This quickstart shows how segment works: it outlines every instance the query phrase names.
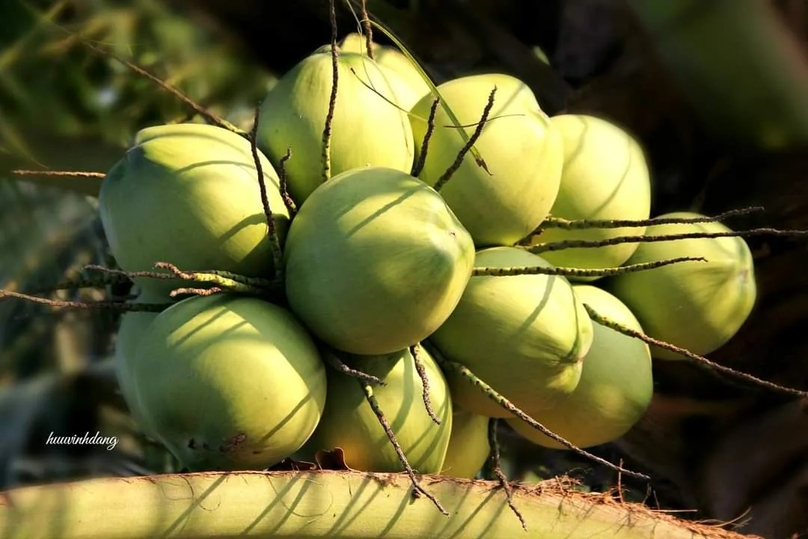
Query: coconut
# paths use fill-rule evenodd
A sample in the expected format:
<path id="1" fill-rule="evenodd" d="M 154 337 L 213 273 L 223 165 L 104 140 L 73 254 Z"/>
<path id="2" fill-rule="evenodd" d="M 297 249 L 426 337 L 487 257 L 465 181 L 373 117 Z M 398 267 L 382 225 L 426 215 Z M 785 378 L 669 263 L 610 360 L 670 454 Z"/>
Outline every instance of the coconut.
<path id="1" fill-rule="evenodd" d="M 142 432 L 151 438 L 156 439 L 137 400 L 136 388 L 132 373 L 136 350 L 142 339 L 144 333 L 154 319 L 158 316 L 158 312 L 144 312 L 132 311 L 124 313 L 121 317 L 115 342 L 113 358 L 115 373 L 121 394 L 129 409 L 133 419 Z M 172 300 L 167 296 L 163 296 L 150 290 L 145 290 L 132 302 L 136 304 L 147 303 L 168 303 Z"/>
<path id="2" fill-rule="evenodd" d="M 421 75 L 418 69 L 404 54 L 394 47 L 381 45 L 373 41 L 371 45 L 373 56 L 373 60 L 380 65 L 387 68 L 387 74 L 393 86 L 398 99 L 398 103 L 404 110 L 410 110 L 421 97 L 432 91 Z M 362 54 L 367 54 L 367 38 L 358 33 L 351 33 L 345 37 L 339 46 L 340 51 Z"/>
<path id="3" fill-rule="evenodd" d="M 525 410 L 537 421 L 566 440 L 580 447 L 590 447 L 614 441 L 630 430 L 642 417 L 649 405 L 653 394 L 652 362 L 648 345 L 641 341 L 599 324 L 594 324 L 594 337 L 590 348 L 584 359 L 580 381 L 575 389 L 566 399 L 560 400 L 554 408 L 536 411 Z M 573 289 L 580 302 L 589 305 L 600 314 L 635 331 L 642 331 L 642 327 L 626 305 L 609 293 L 590 285 L 574 285 Z M 523 437 L 541 446 L 561 449 L 565 447 L 518 419 L 507 419 L 508 423 Z"/>
<path id="4" fill-rule="evenodd" d="M 147 421 L 163 444 L 187 467 L 193 470 L 228 470 L 261 469 L 276 464 L 302 447 L 317 426 L 326 401 L 326 380 L 325 369 L 315 344 L 305 329 L 287 310 L 259 299 L 228 294 L 216 294 L 209 296 L 194 296 L 173 305 L 158 315 L 143 334 L 132 366 L 137 397 Z"/>
<path id="5" fill-rule="evenodd" d="M 388 69 L 361 54 L 346 52 L 338 56 L 338 91 L 331 130 L 331 174 L 335 175 L 358 167 L 381 166 L 409 172 L 413 164 L 414 148 L 411 129 L 406 110 L 402 109 L 393 78 Z M 293 155 L 285 164 L 289 193 L 300 205 L 323 180 L 323 135 L 332 89 L 332 59 L 330 45 L 317 50 L 284 75 L 269 92 L 262 104 L 256 142 L 276 166 L 290 147 Z"/>
<path id="6" fill-rule="evenodd" d="M 473 240 L 439 195 L 430 187 L 406 173 L 386 168 L 373 167 L 345 172 L 319 187 L 301 207 L 290 228 L 285 251 L 287 298 L 292 309 L 315 335 L 336 349 L 351 353 L 370 355 L 396 352 L 423 340 L 442 324 L 457 304 L 470 277 L 474 259 Z"/>
<path id="7" fill-rule="evenodd" d="M 488 434 L 489 418 L 464 411 L 455 409 L 453 414 L 452 431 L 442 470 L 440 474 L 445 476 L 461 478 L 474 478 L 482 468 L 489 456 L 491 451 Z"/>
<path id="8" fill-rule="evenodd" d="M 443 465 L 452 430 L 452 404 L 446 380 L 433 359 L 423 348 L 418 347 L 417 354 L 424 367 L 429 385 L 430 404 L 441 425 L 436 424 L 427 412 L 423 397 L 423 385 L 409 348 L 382 356 L 354 356 L 346 361 L 352 367 L 364 373 L 379 377 L 387 384 L 373 387 L 373 393 L 410 465 L 420 473 L 438 473 Z M 362 385 L 357 379 L 328 368 L 328 395 L 322 419 L 306 448 L 305 453 L 341 448 L 344 452 L 345 463 L 352 469 L 373 472 L 400 472 L 404 469 L 389 439 L 367 400 Z"/>
<path id="9" fill-rule="evenodd" d="M 596 117 L 578 114 L 567 114 L 553 117 L 550 121 L 563 136 L 564 162 L 559 193 L 550 211 L 552 216 L 570 220 L 645 220 L 650 217 L 651 187 L 649 170 L 642 148 L 634 137 L 613 123 Z M 619 268 L 637 249 L 637 243 L 624 243 L 599 248 L 571 248 L 540 253 L 546 260 L 556 266 L 586 269 Z M 620 236 L 643 234 L 645 227 L 626 228 L 595 228 L 568 230 L 548 227 L 532 239 L 533 244 L 573 240 L 604 240 Z M 594 278 L 577 278 L 577 280 L 594 280 Z"/>
<path id="10" fill-rule="evenodd" d="M 690 261 L 618 276 L 606 280 L 605 287 L 627 305 L 636 316 L 647 335 L 701 355 L 715 351 L 733 337 L 749 317 L 756 300 L 756 285 L 752 253 L 742 237 L 719 237 L 641 243 L 626 264 L 645 263 L 680 257 L 704 257 L 706 262 Z M 718 222 L 658 225 L 648 227 L 645 235 L 654 236 L 694 233 L 726 233 L 732 230 Z M 653 357 L 663 359 L 686 359 L 678 353 L 652 346 L 651 350 Z M 677 212 L 660 216 L 660 218 L 698 218 L 704 215 L 690 212 Z"/>
<path id="11" fill-rule="evenodd" d="M 147 128 L 138 132 L 133 145 L 119 162 L 111 168 L 102 183 L 99 198 L 99 211 L 104 231 L 112 252 L 121 268 L 131 272 L 152 270 L 156 262 L 170 262 L 184 270 L 224 270 L 251 277 L 266 277 L 273 272 L 273 258 L 256 170 L 249 142 L 234 133 L 218 127 L 200 124 L 174 124 Z M 265 157 L 259 154 L 269 201 L 278 235 L 282 241 L 288 227 L 289 215 L 280 193 L 277 175 Z M 140 288 L 164 295 L 183 284 L 179 281 L 135 278 Z"/>
<path id="12" fill-rule="evenodd" d="M 562 276 L 534 275 L 512 276 L 476 276 L 472 277 L 458 305 L 443 325 L 430 337 L 430 341 L 450 360 L 462 364 L 519 408 L 540 409 L 552 406 L 574 390 L 580 378 L 583 358 L 591 345 L 593 333 L 592 323 L 568 281 Z M 448 377 L 454 402 L 458 408 L 489 417 L 510 417 L 510 413 L 491 400 L 476 386 L 460 375 L 453 373 Z M 545 260 L 522 249 L 511 247 L 497 247 L 477 252 L 475 267 L 552 267 Z"/>
<path id="13" fill-rule="evenodd" d="M 419 178 L 433 186 L 451 166 L 466 143 L 446 112 L 444 105 L 448 103 L 469 138 L 476 129 L 492 88 L 497 87 L 494 103 L 487 122 L 474 146 L 485 163 L 486 169 L 479 165 L 471 153 L 466 154 L 460 167 L 441 189 L 441 194 L 472 236 L 477 246 L 512 245 L 525 237 L 544 220 L 555 200 L 560 184 L 563 155 L 562 140 L 559 132 L 539 106 L 529 88 L 519 80 L 504 74 L 488 74 L 462 77 L 440 85 L 438 89 L 443 99 L 435 118 L 435 129 L 430 139 L 425 163 Z M 410 117 L 418 153 L 424 138 L 433 97 L 429 95 L 422 98 L 413 108 Z"/>

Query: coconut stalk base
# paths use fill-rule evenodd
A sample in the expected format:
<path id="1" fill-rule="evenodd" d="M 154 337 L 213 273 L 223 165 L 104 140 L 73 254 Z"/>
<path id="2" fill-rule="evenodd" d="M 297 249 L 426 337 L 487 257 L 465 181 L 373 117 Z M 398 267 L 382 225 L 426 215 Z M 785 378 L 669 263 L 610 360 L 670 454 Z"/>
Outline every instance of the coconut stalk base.
<path id="1" fill-rule="evenodd" d="M 169 474 L 144 477 L 93 479 L 67 483 L 13 489 L 0 494 L 0 536 L 8 539 L 42 537 L 57 539 L 134 539 L 158 537 L 191 538 L 223 538 L 238 537 L 307 539 L 325 537 L 359 539 L 383 537 L 388 539 L 449 538 L 506 539 L 536 537 L 547 539 L 640 539 L 749 538 L 716 527 L 680 520 L 637 504 L 620 503 L 609 495 L 579 493 L 557 479 L 534 485 L 513 486 L 513 502 L 524 516 L 528 530 L 523 529 L 497 482 L 453 479 L 426 475 L 421 477 L 422 485 L 441 501 L 451 516 L 443 516 L 427 498 L 413 499 L 410 480 L 403 474 L 376 474 L 347 471 L 270 472 Z"/>

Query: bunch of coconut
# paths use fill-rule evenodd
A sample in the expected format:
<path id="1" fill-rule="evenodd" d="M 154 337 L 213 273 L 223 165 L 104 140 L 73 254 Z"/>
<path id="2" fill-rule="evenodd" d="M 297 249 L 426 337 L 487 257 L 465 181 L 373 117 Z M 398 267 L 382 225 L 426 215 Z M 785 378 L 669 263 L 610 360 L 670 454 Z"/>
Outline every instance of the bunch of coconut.
<path id="1" fill-rule="evenodd" d="M 618 439 L 642 417 L 653 393 L 651 358 L 674 359 L 681 356 L 628 335 L 616 325 L 704 355 L 725 343 L 747 318 L 756 294 L 751 258 L 743 239 L 702 234 L 698 239 L 644 242 L 649 236 L 726 228 L 714 222 L 647 226 L 611 224 L 649 219 L 651 194 L 648 164 L 638 142 L 616 124 L 586 115 L 547 116 L 526 83 L 503 73 L 461 77 L 432 88 L 403 53 L 351 34 L 334 51 L 329 45 L 317 50 L 284 75 L 263 100 L 254 141 L 221 127 L 199 124 L 162 125 L 141 130 L 125 156 L 107 173 L 100 195 L 101 221 L 117 264 L 132 275 L 141 293 L 133 304 L 170 304 L 159 312 L 135 311 L 123 315 L 114 355 L 121 391 L 143 432 L 166 446 L 186 468 L 196 470 L 266 469 L 296 455 L 311 457 L 340 448 L 349 468 L 382 472 L 403 471 L 406 462 L 419 472 L 474 477 L 489 456 L 489 419 L 504 419 L 529 440 L 552 447 L 592 446 Z M 552 438 L 513 415 L 522 411 L 552 431 Z M 707 259 L 657 267 L 654 262 L 685 257 Z"/>

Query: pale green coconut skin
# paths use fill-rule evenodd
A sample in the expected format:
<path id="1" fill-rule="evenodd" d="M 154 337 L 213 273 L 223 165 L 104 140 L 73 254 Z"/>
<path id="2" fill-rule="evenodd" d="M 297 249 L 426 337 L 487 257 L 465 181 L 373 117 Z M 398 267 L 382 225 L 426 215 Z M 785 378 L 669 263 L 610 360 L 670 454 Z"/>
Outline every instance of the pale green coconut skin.
<path id="1" fill-rule="evenodd" d="M 409 172 L 413 164 L 414 148 L 411 129 L 406 111 L 397 106 L 399 99 L 391 76 L 386 68 L 358 53 L 345 52 L 338 56 L 338 91 L 331 131 L 331 176 L 356 168 L 368 166 L 381 166 Z M 332 87 L 332 60 L 330 47 L 323 47 L 303 60 L 284 75 L 270 91 L 261 105 L 257 142 L 276 166 L 290 147 L 293 155 L 285 164 L 289 193 L 299 205 L 323 182 L 323 135 Z"/>
<path id="2" fill-rule="evenodd" d="M 429 385 L 429 395 L 432 408 L 441 425 L 436 424 L 428 414 L 423 399 L 423 386 L 409 349 L 382 356 L 353 357 L 348 361 L 350 366 L 362 372 L 381 378 L 387 385 L 373 387 L 373 393 L 409 463 L 418 473 L 438 473 L 442 468 L 452 432 L 453 418 L 452 402 L 446 380 L 432 357 L 419 345 L 416 352 L 424 366 Z M 308 454 L 340 448 L 344 451 L 345 463 L 353 469 L 371 472 L 403 472 L 404 468 L 377 417 L 367 401 L 362 387 L 357 379 L 328 368 L 328 395 L 322 420 L 305 449 Z"/>
<path id="3" fill-rule="evenodd" d="M 544 220 L 555 200 L 560 186 L 563 157 L 562 137 L 539 106 L 529 88 L 519 80 L 504 74 L 486 74 L 462 77 L 440 85 L 438 90 L 470 137 L 478 124 L 492 88 L 497 87 L 494 104 L 486 124 L 475 146 L 485 163 L 488 171 L 477 164 L 472 153 L 466 154 L 460 168 L 441 189 L 441 194 L 470 233 L 478 247 L 512 245 L 525 237 Z M 424 167 L 418 178 L 433 186 L 454 161 L 466 143 L 442 104 L 438 109 Z M 414 106 L 410 115 L 417 153 L 421 148 L 433 99 L 428 94 Z"/>
<path id="4" fill-rule="evenodd" d="M 513 276 L 476 276 L 472 277 L 457 307 L 443 325 L 429 339 L 448 359 L 462 364 L 519 408 L 541 409 L 551 407 L 571 393 L 579 383 L 583 358 L 591 346 L 593 335 L 592 323 L 582 305 L 575 296 L 569 282 L 562 276 L 532 275 Z M 453 373 L 448 376 L 454 401 L 457 407 L 480 415 L 503 418 L 512 416 L 461 375 Z M 510 247 L 499 247 L 478 251 L 474 267 L 551 267 L 545 260 L 522 249 Z"/>
<path id="5" fill-rule="evenodd" d="M 592 344 L 584 359 L 581 377 L 577 387 L 566 399 L 560 400 L 554 408 L 540 411 L 526 410 L 533 418 L 551 431 L 577 446 L 585 448 L 608 443 L 621 437 L 639 421 L 649 406 L 653 393 L 652 361 L 648 345 L 641 341 L 599 324 L 594 324 L 594 336 Z M 635 331 L 643 331 L 634 314 L 622 302 L 609 293 L 590 285 L 574 285 L 573 289 L 579 300 L 607 318 Z M 534 443 L 548 448 L 567 449 L 563 445 L 551 439 L 519 419 L 507 419 L 508 423 L 521 435 Z"/>
<path id="6" fill-rule="evenodd" d="M 474 261 L 473 240 L 439 195 L 429 186 L 405 173 L 391 169 L 374 167 L 349 171 L 333 178 L 315 191 L 301 207 L 291 226 L 285 250 L 287 298 L 292 309 L 315 335 L 336 349 L 351 353 L 368 355 L 393 353 L 423 340 L 442 324 L 456 306 L 470 277 Z"/>
<path id="7" fill-rule="evenodd" d="M 453 415 L 452 432 L 442 469 L 440 474 L 448 477 L 465 478 L 474 478 L 483 467 L 490 454 L 490 446 L 488 434 L 488 427 L 490 418 L 455 409 Z"/>
<path id="8" fill-rule="evenodd" d="M 140 312 L 135 311 L 124 313 L 121 317 L 114 345 L 113 359 L 116 378 L 122 395 L 138 428 L 145 434 L 153 439 L 157 439 L 149 425 L 138 401 L 136 387 L 133 376 L 133 368 L 136 351 L 146 330 L 159 313 L 155 312 Z M 143 303 L 169 303 L 173 301 L 170 297 L 161 295 L 150 290 L 145 290 L 132 302 L 136 304 Z"/>
<path id="9" fill-rule="evenodd" d="M 747 243 L 740 237 L 713 238 L 676 240 L 640 244 L 626 264 L 644 263 L 680 257 L 704 257 L 707 262 L 689 261 L 650 270 L 617 276 L 605 281 L 604 286 L 631 309 L 648 335 L 652 337 L 702 355 L 715 351 L 731 339 L 747 320 L 754 306 L 757 294 L 753 258 Z M 719 222 L 661 225 L 649 226 L 645 234 L 656 236 L 704 232 L 711 233 L 732 231 Z M 681 360 L 687 357 L 652 345 L 651 351 L 654 358 Z M 677 212 L 658 216 L 662 218 L 696 218 L 704 215 L 690 212 Z"/>
<path id="10" fill-rule="evenodd" d="M 133 145 L 122 159 L 109 171 L 102 184 L 99 196 L 99 211 L 105 234 L 117 263 L 126 271 L 151 271 L 156 261 L 169 262 L 186 271 L 217 269 L 252 277 L 267 277 L 273 273 L 273 258 L 256 170 L 249 142 L 234 133 L 218 127 L 200 124 L 173 124 L 146 128 L 138 132 Z M 268 198 L 279 237 L 284 240 L 290 216 L 280 196 L 278 176 L 265 156 L 260 155 Z M 167 295 L 171 290 L 183 285 L 180 281 L 136 278 L 136 282 L 143 288 Z"/>
<path id="11" fill-rule="evenodd" d="M 417 69 L 404 54 L 394 47 L 381 45 L 372 41 L 373 60 L 380 65 L 387 68 L 387 75 L 390 81 L 394 86 L 395 92 L 398 98 L 398 103 L 404 110 L 410 110 L 420 98 L 432 91 Z M 344 38 L 339 46 L 341 51 L 367 55 L 367 41 L 365 37 L 357 33 L 351 33 Z"/>
<path id="12" fill-rule="evenodd" d="M 261 469 L 276 464 L 302 447 L 317 426 L 326 401 L 326 373 L 315 343 L 302 325 L 287 310 L 259 299 L 225 294 L 189 297 L 163 311 L 144 332 L 133 366 L 134 380 L 142 412 L 162 443 L 190 470 L 230 470 Z"/>
<path id="13" fill-rule="evenodd" d="M 642 147 L 632 135 L 609 121 L 589 115 L 568 114 L 553 117 L 549 120 L 563 136 L 564 160 L 559 193 L 550 211 L 552 216 L 570 220 L 645 220 L 650 217 L 651 199 L 651 186 L 649 170 Z M 597 269 L 620 267 L 637 249 L 637 243 L 623 243 L 599 248 L 571 248 L 540 253 L 546 260 L 558 267 Z M 625 228 L 594 228 L 574 230 L 548 228 L 531 240 L 533 244 L 573 240 L 603 240 L 622 236 L 643 234 L 645 227 Z M 591 281 L 598 278 L 571 277 L 570 280 Z"/>

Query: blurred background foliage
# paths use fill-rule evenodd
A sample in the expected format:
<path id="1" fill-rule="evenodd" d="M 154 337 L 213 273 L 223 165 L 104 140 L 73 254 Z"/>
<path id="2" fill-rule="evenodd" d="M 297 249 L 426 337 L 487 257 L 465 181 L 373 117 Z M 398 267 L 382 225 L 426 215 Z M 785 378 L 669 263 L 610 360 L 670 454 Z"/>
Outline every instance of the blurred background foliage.
<path id="1" fill-rule="evenodd" d="M 254 107 L 276 78 L 232 43 L 213 36 L 209 28 L 156 0 L 27 2 L 11 0 L 0 3 L 0 150 L 0 289 L 33 292 L 78 275 L 84 264 L 110 264 L 96 210 L 96 201 L 62 189 L 12 180 L 6 175 L 13 169 L 85 171 L 104 172 L 121 157 L 136 130 L 149 125 L 191 120 L 188 109 L 176 98 L 113 59 L 93 52 L 84 41 L 138 64 L 215 113 L 249 129 Z M 51 311 L 23 301 L 4 301 L 0 303 L 0 489 L 23 483 L 110 473 L 148 473 L 148 468 L 162 470 L 169 457 L 137 435 L 116 389 L 109 361 L 118 315 L 110 310 Z M 45 446 L 48 434 L 67 435 L 99 432 L 106 436 L 119 435 L 120 445 L 113 453 L 94 446 Z M 116 291 L 87 289 L 76 292 L 58 292 L 54 298 L 81 301 L 100 301 Z M 58 179 L 57 184 L 85 180 Z"/>
<path id="2" fill-rule="evenodd" d="M 808 134 L 808 6 L 801 0 L 467 0 L 368 0 L 368 9 L 407 43 L 437 84 L 465 73 L 496 71 L 513 74 L 529 84 L 548 113 L 573 112 L 598 114 L 626 127 L 643 142 L 654 177 L 654 214 L 690 208 L 712 214 L 748 205 L 765 205 L 768 213 L 731 222 L 736 227 L 768 226 L 808 228 L 808 185 L 804 180 Z M 120 158 L 137 129 L 160 123 L 197 120 L 180 101 L 111 57 L 94 52 L 85 42 L 140 65 L 214 113 L 247 130 L 255 107 L 280 74 L 329 39 L 327 1 L 197 0 L 0 0 L 0 289 L 34 293 L 78 274 L 85 264 L 111 264 L 96 212 L 96 200 L 59 187 L 93 186 L 90 179 L 34 177 L 25 182 L 10 174 L 13 169 L 105 171 Z M 0 488 L 89 476 L 146 474 L 174 470 L 175 464 L 166 452 L 138 434 L 117 391 L 110 360 L 119 315 L 109 309 L 50 310 L 37 304 L 0 300 Z M 783 401 L 733 386 L 681 361 L 655 366 L 657 396 L 645 420 L 620 442 L 593 449 L 599 455 L 655 477 L 651 485 L 624 480 L 626 498 L 681 512 L 682 518 L 720 517 L 712 492 L 702 482 L 707 459 L 737 425 L 765 414 Z M 711 359 L 783 384 L 808 390 L 808 341 L 805 337 L 808 248 L 791 240 L 749 239 L 756 256 L 760 296 L 756 313 L 738 336 Z M 582 479 L 584 489 L 609 490 L 618 481 L 612 472 L 561 451 L 544 450 L 525 443 L 503 428 L 505 470 L 511 478 L 533 481 L 565 472 Z M 808 468 L 808 440 L 795 433 L 793 454 L 777 456 L 789 465 L 767 463 L 751 470 L 730 469 L 731 477 L 750 475 L 745 501 L 778 499 L 779 523 L 766 529 L 768 537 L 786 537 L 808 512 L 799 497 L 808 479 L 774 499 L 770 494 L 785 476 Z M 47 436 L 86 433 L 119 437 L 118 447 L 46 445 Z M 121 298 L 131 292 L 124 287 L 50 294 L 58 299 L 86 301 Z M 341 35 L 354 31 L 357 0 L 344 0 L 338 12 Z M 740 438 L 736 445 L 765 455 L 765 437 Z M 808 425 L 790 424 L 782 429 L 808 436 Z M 727 475 L 722 481 L 730 491 L 737 485 Z"/>

